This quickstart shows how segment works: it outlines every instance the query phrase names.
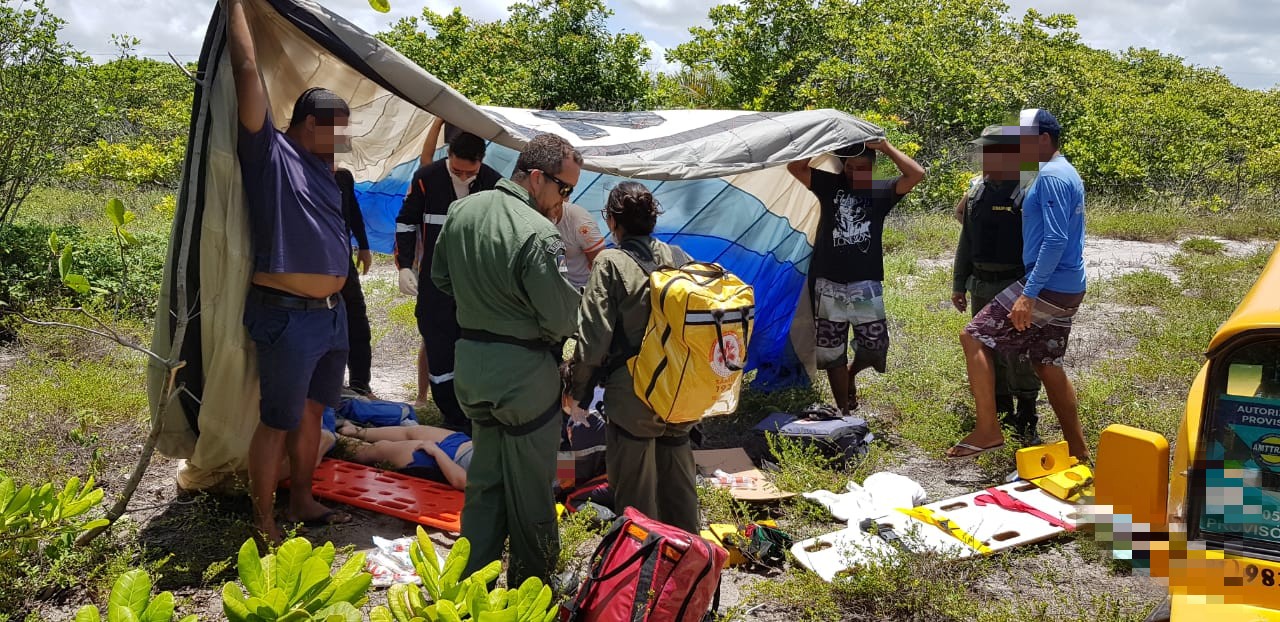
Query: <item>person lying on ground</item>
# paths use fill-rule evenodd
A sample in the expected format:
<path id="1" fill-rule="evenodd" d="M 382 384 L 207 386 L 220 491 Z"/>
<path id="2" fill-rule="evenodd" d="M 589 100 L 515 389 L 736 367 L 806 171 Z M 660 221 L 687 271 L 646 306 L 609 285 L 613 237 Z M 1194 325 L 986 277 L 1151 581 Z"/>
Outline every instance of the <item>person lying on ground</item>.
<path id="1" fill-rule="evenodd" d="M 340 456 L 344 459 L 371 466 L 388 466 L 405 474 L 447 484 L 458 490 L 465 490 L 472 452 L 471 438 L 465 434 L 431 426 L 396 426 L 363 428 L 345 420 L 337 419 L 333 411 L 327 409 L 324 414 L 316 461 L 317 466 L 324 456 Z M 280 481 L 290 477 L 288 459 L 282 459 L 280 467 Z M 339 441 L 345 441 L 339 448 Z"/>
<path id="2" fill-rule="evenodd" d="M 352 460 L 364 464 L 389 464 L 404 473 L 446 483 L 458 490 L 465 490 L 472 453 L 472 438 L 466 434 L 432 426 L 403 426 L 362 428 L 344 420 L 335 427 L 337 435 L 360 442 L 343 448 L 351 452 Z"/>

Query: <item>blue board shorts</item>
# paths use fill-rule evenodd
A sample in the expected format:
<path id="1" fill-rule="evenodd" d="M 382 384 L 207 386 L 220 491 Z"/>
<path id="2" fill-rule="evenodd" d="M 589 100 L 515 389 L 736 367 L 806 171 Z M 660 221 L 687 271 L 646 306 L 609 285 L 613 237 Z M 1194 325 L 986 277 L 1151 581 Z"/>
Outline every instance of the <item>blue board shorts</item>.
<path id="1" fill-rule="evenodd" d="M 301 422 L 306 400 L 311 400 L 332 408 L 339 406 L 348 352 L 347 320 L 345 307 L 340 298 L 332 308 L 305 309 L 289 308 L 272 302 L 280 297 L 290 297 L 282 292 L 254 285 L 246 299 L 243 322 L 256 346 L 261 395 L 260 404 L 260 421 L 268 427 L 288 431 L 296 429 Z M 300 301 L 308 299 L 292 297 Z"/>
<path id="2" fill-rule="evenodd" d="M 465 433 L 454 433 L 439 442 L 438 447 L 465 471 L 469 469 L 472 453 L 472 447 L 468 447 L 465 451 L 459 451 L 462 445 L 473 440 Z M 437 461 L 424 450 L 419 449 L 413 453 L 413 462 L 404 468 L 438 469 Z"/>

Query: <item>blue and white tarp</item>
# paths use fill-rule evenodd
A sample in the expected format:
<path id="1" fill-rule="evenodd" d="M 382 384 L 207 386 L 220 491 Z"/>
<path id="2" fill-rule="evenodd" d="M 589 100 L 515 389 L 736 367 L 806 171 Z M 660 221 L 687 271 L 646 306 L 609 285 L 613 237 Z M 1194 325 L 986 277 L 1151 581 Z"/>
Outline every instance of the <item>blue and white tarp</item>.
<path id="1" fill-rule="evenodd" d="M 664 210 L 656 234 L 700 260 L 720 263 L 756 288 L 757 323 L 747 357 L 758 387 L 788 387 L 808 382 L 814 336 L 806 293 L 806 274 L 818 217 L 816 199 L 784 170 L 787 161 L 816 156 L 884 133 L 880 128 L 833 109 L 778 113 L 685 110 L 618 113 L 540 111 L 477 106 L 412 62 L 339 16 L 309 0 L 246 0 L 262 74 L 276 121 L 288 120 L 295 97 L 309 86 L 322 86 L 339 94 L 350 103 L 353 150 L 337 163 L 353 172 L 372 247 L 391 252 L 395 217 L 420 158 L 429 125 L 438 116 L 491 142 L 486 162 L 505 174 L 512 172 L 517 151 L 537 133 L 551 132 L 564 136 L 584 154 L 586 169 L 571 199 L 597 216 L 611 187 L 623 179 L 639 179 L 651 187 Z M 189 489 L 210 486 L 224 474 L 242 470 L 248 440 L 256 426 L 258 393 L 252 347 L 240 322 L 252 259 L 235 143 L 237 136 L 236 104 L 221 12 L 215 8 L 200 60 L 190 142 L 154 337 L 156 352 L 169 353 L 174 340 L 181 288 L 195 313 L 178 356 L 188 364 L 178 374 L 186 390 L 162 416 L 161 452 L 184 460 L 178 482 Z M 150 373 L 153 406 L 164 380 L 161 368 Z"/>
<path id="2" fill-rule="evenodd" d="M 715 111 L 661 111 L 630 113 L 561 112 L 482 108 L 521 140 L 544 131 L 563 135 L 582 150 L 588 166 L 570 200 L 588 209 L 603 232 L 608 230 L 599 214 L 612 187 L 624 179 L 639 179 L 652 189 L 663 210 L 655 234 L 665 241 L 679 245 L 697 260 L 719 263 L 755 287 L 758 313 L 748 358 L 748 370 L 756 369 L 755 386 L 766 388 L 791 386 L 808 381 L 796 344 L 791 341 L 792 323 L 801 302 L 816 220 L 816 200 L 780 166 L 762 167 L 778 160 L 777 153 L 796 149 L 844 122 L 861 129 L 858 121 L 830 110 L 785 114 Z M 371 178 L 356 168 L 358 194 L 373 250 L 390 253 L 394 245 L 394 221 L 411 178 L 420 163 L 415 153 L 407 160 Z M 507 176 L 513 172 L 517 151 L 495 144 L 488 150 L 486 162 Z M 799 329 L 809 326 L 805 317 Z M 444 157 L 443 147 L 435 157 Z"/>

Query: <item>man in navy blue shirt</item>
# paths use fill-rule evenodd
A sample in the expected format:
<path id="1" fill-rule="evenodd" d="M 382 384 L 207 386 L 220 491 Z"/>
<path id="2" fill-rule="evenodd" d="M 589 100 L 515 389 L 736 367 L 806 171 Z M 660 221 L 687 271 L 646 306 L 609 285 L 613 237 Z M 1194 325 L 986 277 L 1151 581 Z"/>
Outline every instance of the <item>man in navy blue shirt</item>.
<path id="1" fill-rule="evenodd" d="M 274 499 L 282 454 L 289 455 L 291 480 L 287 520 L 328 524 L 350 522 L 351 516 L 325 508 L 313 498 L 312 487 L 324 407 L 338 407 L 348 350 L 347 316 L 340 293 L 351 270 L 350 246 L 340 191 L 334 176 L 333 153 L 350 149 L 346 129 L 350 109 L 342 99 L 325 89 L 310 88 L 297 98 L 287 131 L 281 133 L 273 125 L 259 71 L 253 38 L 242 0 L 222 0 L 227 13 L 227 36 L 238 104 L 239 135 L 237 149 L 253 247 L 253 281 L 245 303 L 244 323 L 256 347 L 261 394 L 259 423 L 249 444 L 248 465 L 255 526 L 265 541 L 280 543 L 281 535 L 274 519 Z"/>
<path id="2" fill-rule="evenodd" d="M 1084 462 L 1089 455 L 1079 418 L 1075 391 L 1062 366 L 1074 315 L 1085 295 L 1086 283 L 1083 259 L 1085 193 L 1083 183 L 1075 169 L 1059 152 L 1061 126 L 1052 114 L 1042 109 L 1022 110 L 1018 125 L 1005 128 L 1020 135 L 1020 154 L 1024 165 L 1036 165 L 1039 171 L 1022 204 L 1023 258 L 1027 275 L 1007 288 L 977 314 L 961 334 L 978 421 L 973 432 L 947 452 L 950 458 L 971 457 L 1002 447 L 1005 441 L 996 416 L 993 353 L 1013 355 L 1030 361 L 1041 380 L 1073 456 Z"/>

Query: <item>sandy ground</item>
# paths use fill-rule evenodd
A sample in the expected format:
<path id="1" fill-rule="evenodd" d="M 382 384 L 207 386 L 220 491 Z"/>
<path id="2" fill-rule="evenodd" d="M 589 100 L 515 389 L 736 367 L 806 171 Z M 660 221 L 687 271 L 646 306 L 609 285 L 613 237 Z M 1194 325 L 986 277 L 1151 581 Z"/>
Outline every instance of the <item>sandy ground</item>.
<path id="1" fill-rule="evenodd" d="M 1087 277 L 1091 282 L 1144 270 L 1151 270 L 1165 275 L 1176 280 L 1177 275 L 1168 262 L 1179 252 L 1180 240 L 1175 244 L 1131 241 L 1091 237 L 1086 239 L 1084 254 Z M 1271 243 L 1256 241 L 1239 241 L 1215 239 L 1224 245 L 1226 254 L 1233 256 L 1243 256 L 1257 251 Z"/>
<path id="2" fill-rule="evenodd" d="M 244 519 L 249 518 L 246 500 L 212 500 L 179 496 L 173 485 L 174 461 L 156 456 L 133 501 L 127 520 L 137 530 L 151 557 L 172 553 L 186 558 L 198 568 L 230 560 L 248 534 Z M 374 329 L 373 388 L 381 398 L 412 402 L 416 393 L 416 355 L 420 340 L 414 327 L 390 321 L 391 309 L 410 301 L 395 290 L 396 274 L 389 257 L 379 257 L 371 273 L 363 278 Z M 1056 584 L 1090 593 L 1102 589 L 1133 593 L 1144 600 L 1156 601 L 1163 592 L 1162 586 L 1145 578 L 1110 574 L 1104 565 L 1085 563 L 1073 541 L 1058 547 L 1045 547 L 1042 554 L 1014 558 L 1002 583 L 984 587 L 1009 599 L 1032 598 L 1049 602 L 1064 589 L 1018 582 L 1019 573 L 1057 572 Z M 1177 245 L 1091 239 L 1086 249 L 1089 277 L 1096 280 L 1146 268 L 1172 275 L 1168 261 L 1178 250 Z M 921 483 L 933 501 L 961 494 L 992 483 L 971 463 L 958 466 L 910 449 L 888 467 Z M 354 523 L 311 531 L 313 541 L 368 548 L 374 535 L 390 538 L 413 534 L 414 524 L 360 510 L 353 510 Z M 1092 346 L 1076 350 L 1100 358 L 1132 346 L 1117 339 L 1106 321 L 1123 309 L 1094 304 L 1081 313 L 1079 340 Z M 177 596 L 197 609 L 204 620 L 221 617 L 220 586 L 232 576 L 224 571 L 199 587 L 161 582 L 160 588 L 175 590 Z M 121 431 L 134 440 L 112 456 L 113 463 L 100 479 L 109 500 L 123 482 L 138 452 L 144 430 Z M 727 609 L 741 604 L 755 582 L 770 580 L 772 575 L 730 571 L 724 573 L 721 608 Z M 768 602 L 749 608 L 741 619 L 770 622 L 794 619 L 795 614 Z M 192 551 L 189 525 L 196 524 L 207 530 L 209 511 L 229 517 L 215 524 L 219 531 L 200 535 L 203 545 Z M 1258 242 L 1243 243 L 1224 241 L 1232 254 L 1250 253 L 1264 245 Z M 920 262 L 929 269 L 950 264 L 944 258 Z M 13 354 L 0 349 L 0 365 L 12 364 Z M 384 590 L 374 590 L 371 596 L 374 604 L 386 599 Z M 443 533 L 432 536 L 444 546 L 453 540 Z M 59 612 L 72 610 L 55 606 L 47 614 L 59 618 Z M 594 543 L 586 543 L 579 553 L 585 559 Z M 0 385 L 0 400 L 6 392 Z"/>

